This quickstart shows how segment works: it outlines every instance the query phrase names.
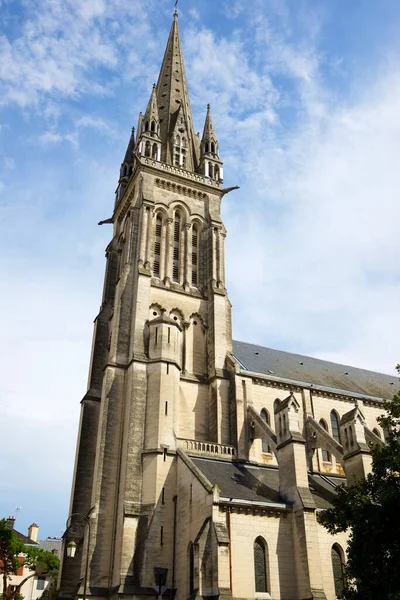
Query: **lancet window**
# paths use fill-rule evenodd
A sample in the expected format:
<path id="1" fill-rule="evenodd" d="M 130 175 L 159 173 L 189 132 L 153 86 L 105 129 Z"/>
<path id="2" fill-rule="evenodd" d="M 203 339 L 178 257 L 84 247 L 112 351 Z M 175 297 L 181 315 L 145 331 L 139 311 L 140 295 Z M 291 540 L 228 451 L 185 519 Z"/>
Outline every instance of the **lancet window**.
<path id="1" fill-rule="evenodd" d="M 335 591 L 335 595 L 337 599 L 343 598 L 344 582 L 344 567 L 341 549 L 335 544 L 331 550 L 331 557 L 333 574 Z"/>
<path id="2" fill-rule="evenodd" d="M 174 282 L 179 282 L 180 260 L 180 255 L 181 227 L 181 218 L 179 213 L 176 212 L 174 220 L 174 232 L 173 255 L 173 266 L 172 273 Z"/>
<path id="3" fill-rule="evenodd" d="M 266 558 L 266 552 L 264 540 L 261 538 L 257 538 L 254 543 L 253 549 L 254 553 L 254 563 L 255 585 L 255 592 L 267 593 L 267 581 Z"/>
<path id="4" fill-rule="evenodd" d="M 336 412 L 335 411 L 331 411 L 330 419 L 331 421 L 332 437 L 339 443 L 340 443 L 339 422 L 338 416 Z"/>
<path id="5" fill-rule="evenodd" d="M 198 244 L 199 240 L 198 231 L 198 225 L 194 223 L 192 230 L 192 259 L 191 263 L 192 267 L 192 273 L 191 277 L 193 286 L 197 287 L 198 283 L 199 271 L 198 266 L 199 268 L 198 262 L 199 254 L 198 249 L 199 251 Z"/>
<path id="6" fill-rule="evenodd" d="M 157 215 L 156 220 L 154 242 L 154 253 L 153 272 L 154 277 L 160 277 L 161 252 L 161 247 L 162 225 L 162 219 L 160 215 Z"/>

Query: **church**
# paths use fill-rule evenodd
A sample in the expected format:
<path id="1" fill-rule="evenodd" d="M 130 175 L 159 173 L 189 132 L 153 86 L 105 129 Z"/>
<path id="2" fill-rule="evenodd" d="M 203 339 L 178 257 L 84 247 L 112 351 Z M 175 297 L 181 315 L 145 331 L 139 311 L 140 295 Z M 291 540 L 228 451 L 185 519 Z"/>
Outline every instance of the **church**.
<path id="1" fill-rule="evenodd" d="M 145 113 L 140 113 L 137 131 L 132 131 L 120 172 L 112 218 L 112 238 L 106 250 L 106 268 L 101 309 L 95 320 L 88 388 L 82 403 L 70 508 L 70 521 L 84 519 L 83 526 L 65 532 L 59 598 L 146 600 L 166 598 L 187 599 L 333 600 L 341 597 L 346 556 L 346 534 L 331 536 L 318 522 L 318 512 L 330 506 L 337 487 L 364 477 L 371 469 L 370 445 L 384 443 L 385 433 L 376 420 L 382 413 L 382 402 L 399 391 L 398 378 L 232 340 L 231 309 L 225 282 L 224 243 L 227 232 L 221 219 L 221 201 L 233 189 L 224 187 L 223 156 L 208 105 L 202 135 L 195 135 L 178 25 L 178 16 L 175 12 L 157 84 L 153 86 Z M 74 559 L 66 555 L 70 542 L 77 546 Z"/>

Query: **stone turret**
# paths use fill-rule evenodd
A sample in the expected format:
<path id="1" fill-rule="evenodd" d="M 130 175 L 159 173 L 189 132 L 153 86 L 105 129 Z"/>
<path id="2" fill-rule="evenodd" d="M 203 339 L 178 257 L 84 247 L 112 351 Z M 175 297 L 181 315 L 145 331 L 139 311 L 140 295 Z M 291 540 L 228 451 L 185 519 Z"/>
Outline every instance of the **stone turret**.
<path id="1" fill-rule="evenodd" d="M 343 445 L 344 452 L 343 457 L 343 465 L 346 475 L 348 485 L 351 485 L 361 478 L 365 478 L 368 473 L 371 472 L 372 464 L 372 457 L 365 436 L 365 418 L 357 402 L 355 408 L 343 415 L 340 422 L 340 435 Z"/>
<path id="2" fill-rule="evenodd" d="M 219 147 L 217 138 L 214 129 L 211 114 L 210 103 L 207 106 L 207 111 L 201 143 L 200 166 L 200 171 L 211 179 L 221 182 L 223 181 L 223 164 L 219 158 Z"/>
<path id="3" fill-rule="evenodd" d="M 154 84 L 147 108 L 145 112 L 144 116 L 140 115 L 139 120 L 139 129 L 137 143 L 137 151 L 139 156 L 144 156 L 160 162 L 161 156 L 160 121 L 157 104 L 156 87 Z"/>

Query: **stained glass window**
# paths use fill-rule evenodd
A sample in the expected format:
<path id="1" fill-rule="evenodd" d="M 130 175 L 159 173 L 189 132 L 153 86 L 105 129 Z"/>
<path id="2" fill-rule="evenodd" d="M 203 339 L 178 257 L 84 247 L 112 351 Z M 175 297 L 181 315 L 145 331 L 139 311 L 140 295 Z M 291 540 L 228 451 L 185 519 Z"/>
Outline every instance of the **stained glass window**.
<path id="1" fill-rule="evenodd" d="M 332 411 L 330 416 L 331 420 L 332 436 L 338 443 L 340 443 L 339 424 L 338 416 L 337 415 L 335 411 Z"/>
<path id="2" fill-rule="evenodd" d="M 265 547 L 263 541 L 259 538 L 257 538 L 254 543 L 254 558 L 255 580 L 255 592 L 267 592 L 266 562 Z"/>
<path id="3" fill-rule="evenodd" d="M 331 552 L 332 565 L 334 581 L 335 592 L 336 598 L 340 599 L 343 598 L 344 579 L 343 570 L 343 563 L 341 554 L 339 550 L 336 546 L 333 546 Z"/>

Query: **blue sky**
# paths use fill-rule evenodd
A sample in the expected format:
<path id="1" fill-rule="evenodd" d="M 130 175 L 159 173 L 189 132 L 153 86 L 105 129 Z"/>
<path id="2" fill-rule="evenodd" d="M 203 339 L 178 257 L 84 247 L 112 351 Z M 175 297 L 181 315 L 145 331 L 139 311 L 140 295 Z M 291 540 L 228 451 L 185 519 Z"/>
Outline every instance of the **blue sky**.
<path id="1" fill-rule="evenodd" d="M 332 0 L 180 0 L 180 28 L 196 130 L 202 129 L 206 104 L 210 101 L 225 168 L 225 185 L 240 185 L 242 189 L 224 198 L 223 215 L 228 232 L 226 251 L 228 289 L 233 308 L 234 338 L 391 373 L 399 358 L 397 333 L 400 325 L 399 239 L 400 139 L 400 4 L 391 0 Z M 119 168 L 132 127 L 148 101 L 152 83 L 156 81 L 171 21 L 173 2 L 162 0 L 84 0 L 0 0 L 0 316 L 1 322 L 0 399 L 3 451 L 0 467 L 0 516 L 12 514 L 19 505 L 17 528 L 23 532 L 33 520 L 40 524 L 40 537 L 61 534 L 67 515 L 80 400 L 85 392 L 93 323 L 101 298 L 105 248 L 111 233 L 109 226 L 97 227 L 97 222 L 110 216 Z"/>

